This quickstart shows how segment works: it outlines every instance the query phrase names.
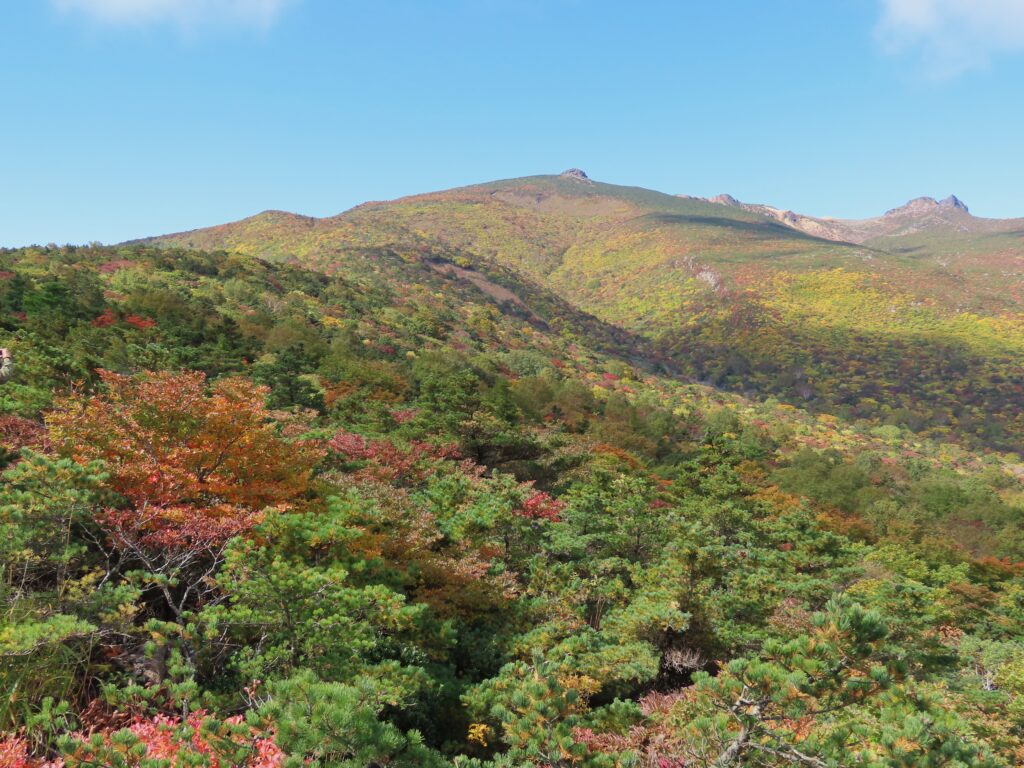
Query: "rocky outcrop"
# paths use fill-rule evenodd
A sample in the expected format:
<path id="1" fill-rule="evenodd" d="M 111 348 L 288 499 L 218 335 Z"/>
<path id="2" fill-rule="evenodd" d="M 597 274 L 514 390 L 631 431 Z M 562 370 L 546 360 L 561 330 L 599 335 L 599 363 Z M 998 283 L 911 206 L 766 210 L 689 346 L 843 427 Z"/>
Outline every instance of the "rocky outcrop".
<path id="1" fill-rule="evenodd" d="M 727 194 L 721 194 L 714 197 L 710 198 L 710 202 L 716 203 L 733 207 L 742 207 L 742 203 L 731 195 Z"/>
<path id="2" fill-rule="evenodd" d="M 583 170 L 576 168 L 571 168 L 562 172 L 560 176 L 564 178 L 569 178 L 580 181 L 590 181 L 589 177 Z"/>
<path id="3" fill-rule="evenodd" d="M 956 210 L 969 213 L 968 207 L 958 198 L 954 194 L 940 201 L 930 197 L 921 197 L 913 199 L 902 206 L 887 211 L 884 215 L 887 217 L 930 214 L 942 210 Z"/>
<path id="4" fill-rule="evenodd" d="M 787 226 L 818 238 L 858 244 L 880 237 L 910 234 L 927 229 L 937 228 L 960 232 L 973 231 L 978 220 L 971 215 L 966 204 L 953 194 L 941 200 L 930 197 L 915 198 L 903 205 L 888 211 L 882 216 L 859 220 L 848 220 L 808 216 L 762 204 L 744 203 L 729 194 L 721 194 L 710 198 L 688 198 L 746 210 L 775 220 Z"/>
<path id="5" fill-rule="evenodd" d="M 960 210 L 966 213 L 970 213 L 966 204 L 954 195 L 951 195 L 946 198 L 938 202 L 940 207 L 950 208 Z"/>

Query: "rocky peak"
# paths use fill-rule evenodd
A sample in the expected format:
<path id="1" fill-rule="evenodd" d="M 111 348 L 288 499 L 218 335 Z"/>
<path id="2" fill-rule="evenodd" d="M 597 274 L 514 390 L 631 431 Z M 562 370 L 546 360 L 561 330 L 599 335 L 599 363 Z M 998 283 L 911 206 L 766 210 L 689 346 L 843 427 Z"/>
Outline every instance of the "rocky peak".
<path id="1" fill-rule="evenodd" d="M 742 205 L 739 200 L 728 194 L 720 194 L 710 199 L 711 202 L 734 207 L 739 207 Z"/>
<path id="2" fill-rule="evenodd" d="M 892 216 L 922 214 L 933 212 L 937 209 L 956 210 L 968 213 L 968 207 L 958 198 L 954 194 L 940 201 L 930 197 L 921 197 L 911 200 L 902 206 L 887 211 L 885 216 Z"/>
<path id="3" fill-rule="evenodd" d="M 969 209 L 965 203 L 954 195 L 951 195 L 937 203 L 940 207 L 956 209 L 968 213 Z"/>
<path id="4" fill-rule="evenodd" d="M 587 175 L 583 170 L 576 168 L 571 168 L 560 173 L 560 177 L 569 178 L 581 181 L 591 181 Z"/>
<path id="5" fill-rule="evenodd" d="M 927 212 L 937 207 L 937 201 L 931 197 L 919 197 L 911 200 L 901 206 L 886 211 L 885 216 L 894 216 L 906 214 L 921 213 Z"/>

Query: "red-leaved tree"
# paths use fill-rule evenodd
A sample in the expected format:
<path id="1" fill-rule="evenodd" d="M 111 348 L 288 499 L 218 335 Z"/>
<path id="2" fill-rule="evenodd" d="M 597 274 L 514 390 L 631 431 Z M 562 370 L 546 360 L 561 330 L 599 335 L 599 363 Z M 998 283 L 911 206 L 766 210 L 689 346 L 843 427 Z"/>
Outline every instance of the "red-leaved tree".
<path id="1" fill-rule="evenodd" d="M 263 403 L 268 390 L 243 379 L 223 379 L 208 387 L 203 373 L 156 372 L 130 376 L 100 371 L 104 390 L 95 396 L 78 391 L 59 400 L 46 420 L 55 449 L 80 463 L 103 460 L 109 472 L 109 487 L 124 499 L 123 504 L 104 509 L 95 518 L 105 537 L 100 544 L 111 549 L 120 563 L 142 569 L 161 578 L 155 579 L 176 619 L 212 593 L 211 579 L 228 540 L 249 530 L 267 507 L 287 508 L 306 492 L 313 467 L 322 453 L 312 444 L 282 440 Z"/>

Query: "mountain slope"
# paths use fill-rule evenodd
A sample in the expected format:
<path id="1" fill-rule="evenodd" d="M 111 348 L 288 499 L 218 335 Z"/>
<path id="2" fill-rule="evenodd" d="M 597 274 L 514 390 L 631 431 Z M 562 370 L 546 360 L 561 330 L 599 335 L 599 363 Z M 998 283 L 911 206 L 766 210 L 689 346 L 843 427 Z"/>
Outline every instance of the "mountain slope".
<path id="1" fill-rule="evenodd" d="M 815 220 L 817 229 L 765 211 L 730 199 L 704 200 L 597 182 L 577 172 L 500 181 L 361 206 L 322 220 L 271 211 L 233 224 L 153 239 L 153 244 L 228 250 L 345 274 L 373 267 L 357 255 L 370 248 L 399 253 L 406 259 L 443 263 L 481 275 L 502 273 L 538 287 L 605 323 L 647 340 L 685 373 L 716 385 L 762 396 L 775 396 L 824 412 L 913 427 L 928 433 L 1017 450 L 1024 444 L 1024 420 L 1019 369 L 1024 362 L 1024 269 L 1019 222 L 976 219 L 959 200 L 918 199 L 879 218 L 858 222 Z"/>
<path id="2" fill-rule="evenodd" d="M 1024 468 L 1018 459 L 917 437 L 901 427 L 856 423 L 767 401 L 759 402 L 650 371 L 642 342 L 585 314 L 537 278 L 423 232 L 411 246 L 345 246 L 311 270 L 237 254 L 148 246 L 0 249 L 0 325 L 18 363 L 15 377 L 0 388 L 0 559 L 9 577 L 0 593 L 2 678 L 20 693 L 0 713 L 0 763 L 34 768 L 124 764 L 126 751 L 149 760 L 260 766 L 335 764 L 358 752 L 369 763 L 420 768 L 628 764 L 719 765 L 734 752 L 733 713 L 748 711 L 753 685 L 767 706 L 757 743 L 804 763 L 842 765 L 854 743 L 878 765 L 930 762 L 1010 768 L 1024 751 L 1015 718 L 1024 564 Z M 837 303 L 851 289 L 830 271 L 793 269 L 792 301 Z M 279 213 L 271 226 L 300 232 L 310 224 Z M 728 306 L 741 306 L 735 287 L 709 293 Z M 808 670 L 841 669 L 807 685 Z M 460 226 L 489 226 L 471 211 Z"/>

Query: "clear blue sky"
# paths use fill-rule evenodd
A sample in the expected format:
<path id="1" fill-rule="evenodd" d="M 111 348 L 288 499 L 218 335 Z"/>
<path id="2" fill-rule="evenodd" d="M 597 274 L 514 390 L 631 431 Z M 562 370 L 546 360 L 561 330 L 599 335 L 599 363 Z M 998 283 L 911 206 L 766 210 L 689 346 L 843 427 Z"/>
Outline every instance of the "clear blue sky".
<path id="1" fill-rule="evenodd" d="M 960 195 L 979 216 L 1024 216 L 1024 14 L 1020 0 L 832 0 L 717 2 L 632 2 L 587 0 L 8 0 L 0 21 L 0 244 L 107 242 L 221 223 L 274 207 L 321 217 L 362 202 L 484 181 L 582 167 L 595 179 L 696 195 L 724 193 L 817 215 L 867 216 L 919 195 Z"/>

